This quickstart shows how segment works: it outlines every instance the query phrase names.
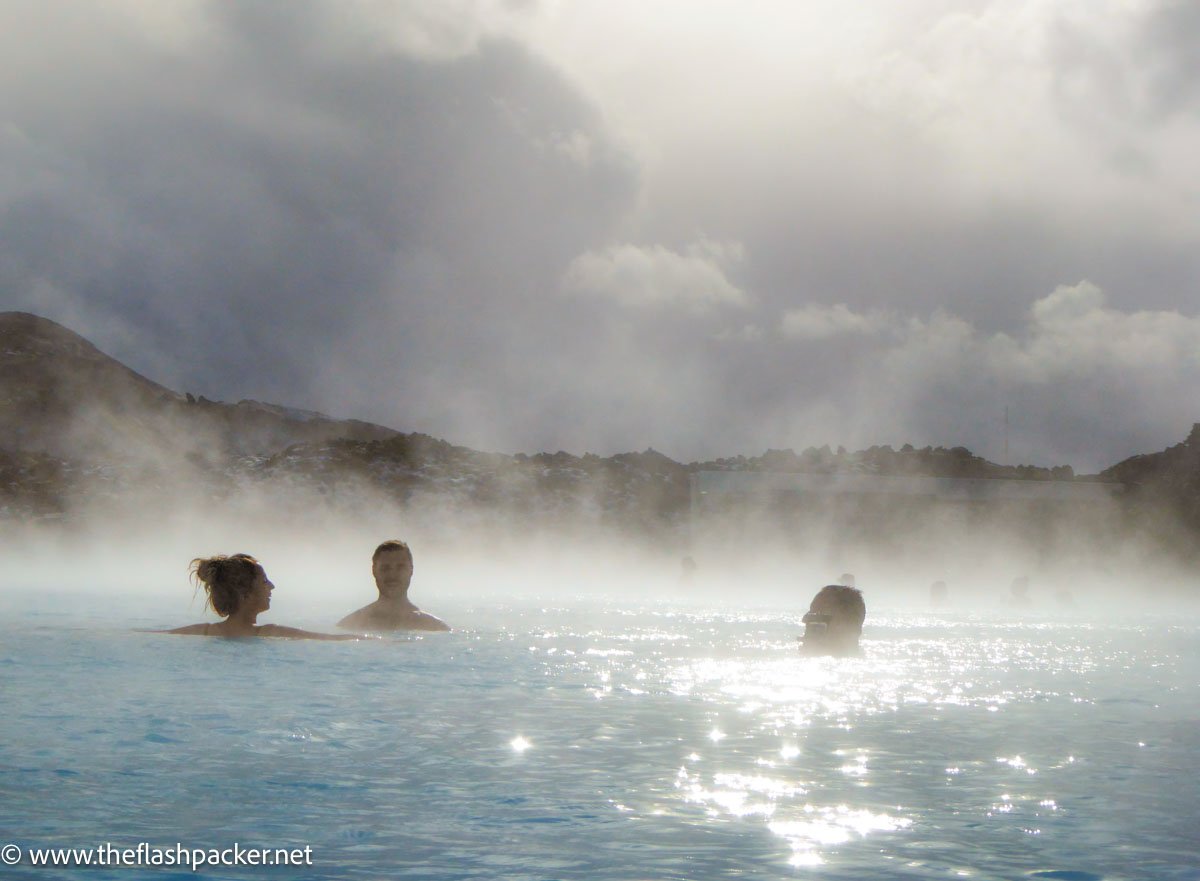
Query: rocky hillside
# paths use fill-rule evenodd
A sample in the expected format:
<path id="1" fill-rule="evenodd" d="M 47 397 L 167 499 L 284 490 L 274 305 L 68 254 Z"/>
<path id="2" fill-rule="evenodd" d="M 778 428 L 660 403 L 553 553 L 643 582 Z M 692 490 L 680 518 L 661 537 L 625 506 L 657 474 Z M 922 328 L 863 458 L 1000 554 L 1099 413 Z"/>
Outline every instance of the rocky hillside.
<path id="1" fill-rule="evenodd" d="M 1191 557 L 1200 557 L 1200 424 L 1196 424 L 1183 442 L 1156 453 L 1138 455 L 1125 460 L 1101 472 L 1101 478 L 1123 484 L 1129 490 L 1125 514 L 1130 528 L 1155 535 L 1160 542 Z"/>
<path id="2" fill-rule="evenodd" d="M 291 443 L 323 441 L 339 437 L 374 440 L 395 436 L 396 431 L 369 423 L 332 419 L 324 415 L 245 400 L 230 405 L 170 390 L 137 373 L 99 350 L 83 337 L 51 321 L 25 312 L 0 313 L 0 450 L 92 461 L 120 461 L 130 457 L 170 458 L 179 453 L 221 458 L 233 455 L 268 455 Z"/>
<path id="3" fill-rule="evenodd" d="M 653 451 L 603 458 L 562 453 L 512 456 L 479 452 L 420 434 L 404 434 L 383 426 L 248 400 L 230 404 L 171 390 L 129 369 L 74 332 L 37 315 L 0 312 L 0 519 L 60 519 L 124 503 L 144 504 L 148 496 L 160 496 L 165 507 L 179 494 L 222 501 L 247 490 L 262 492 L 300 490 L 328 500 L 367 495 L 400 503 L 437 496 L 439 503 L 532 512 L 544 517 L 566 514 L 670 524 L 688 509 L 688 469 Z"/>
<path id="4" fill-rule="evenodd" d="M 898 451 L 888 445 L 872 447 L 864 451 L 850 452 L 840 447 L 835 451 L 826 446 L 808 449 L 798 454 L 790 449 L 766 451 L 762 456 L 725 458 L 688 466 L 690 470 L 719 470 L 789 472 L 830 474 L 837 473 L 870 474 L 892 476 L 921 476 L 967 478 L 1039 480 L 1073 480 L 1075 476 L 1071 466 L 1043 467 L 1025 465 L 1009 466 L 994 463 L 973 454 L 964 447 L 945 448 L 929 446 L 919 449 L 905 443 Z"/>
<path id="5" fill-rule="evenodd" d="M 581 457 L 562 452 L 512 456 L 475 451 L 421 434 L 407 434 L 380 441 L 337 440 L 328 443 L 294 445 L 265 460 L 245 464 L 241 477 L 266 485 L 286 483 L 312 487 L 331 499 L 341 492 L 367 489 L 395 501 L 428 503 L 435 496 L 441 503 L 483 510 L 501 510 L 523 518 L 540 520 L 581 519 L 635 529 L 674 529 L 682 526 L 690 505 L 689 468 L 653 450 L 603 458 L 589 453 Z"/>

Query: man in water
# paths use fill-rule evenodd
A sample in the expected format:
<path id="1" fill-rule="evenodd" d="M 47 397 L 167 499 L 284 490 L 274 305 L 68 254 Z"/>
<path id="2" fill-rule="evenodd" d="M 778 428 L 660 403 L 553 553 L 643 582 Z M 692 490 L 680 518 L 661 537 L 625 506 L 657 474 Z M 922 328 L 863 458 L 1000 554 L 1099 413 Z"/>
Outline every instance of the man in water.
<path id="1" fill-rule="evenodd" d="M 438 618 L 422 611 L 407 598 L 414 570 L 413 557 L 409 547 L 404 541 L 388 540 L 379 545 L 373 554 L 372 569 L 379 595 L 376 601 L 350 614 L 338 622 L 338 627 L 357 630 L 410 630 L 449 631 L 449 627 Z"/>
<path id="2" fill-rule="evenodd" d="M 853 656 L 859 654 L 859 641 L 867 609 L 860 590 L 846 585 L 828 585 L 821 589 L 812 601 L 808 612 L 803 618 L 806 628 L 803 638 L 802 649 L 805 654 L 814 655 Z"/>

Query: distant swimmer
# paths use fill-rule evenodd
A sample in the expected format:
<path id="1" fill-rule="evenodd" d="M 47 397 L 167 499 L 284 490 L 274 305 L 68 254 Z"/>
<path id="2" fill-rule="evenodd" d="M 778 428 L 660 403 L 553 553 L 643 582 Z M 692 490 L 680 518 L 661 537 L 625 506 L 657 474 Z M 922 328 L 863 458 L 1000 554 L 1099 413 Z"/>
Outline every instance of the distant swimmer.
<path id="1" fill-rule="evenodd" d="M 343 618 L 337 627 L 360 630 L 408 630 L 449 631 L 449 626 L 435 616 L 423 612 L 408 599 L 408 593 L 414 570 L 412 551 L 404 541 L 388 540 L 377 546 L 372 558 L 372 569 L 379 595 L 377 600 Z"/>
<path id="2" fill-rule="evenodd" d="M 949 601 L 949 592 L 948 587 L 945 581 L 940 580 L 933 582 L 930 586 L 930 601 L 933 606 L 938 607 L 947 605 Z"/>
<path id="3" fill-rule="evenodd" d="M 1028 606 L 1031 602 L 1029 595 L 1029 588 L 1030 580 L 1028 576 L 1020 576 L 1012 580 L 1010 587 L 1010 593 L 1009 604 L 1015 606 Z"/>
<path id="4" fill-rule="evenodd" d="M 802 642 L 802 649 L 805 654 L 816 655 L 850 656 L 859 654 L 859 642 L 866 613 L 866 609 L 862 594 L 857 588 L 844 585 L 826 585 L 815 596 L 803 621 L 806 627 Z"/>
<path id="5" fill-rule="evenodd" d="M 192 560 L 190 569 L 193 579 L 204 586 L 208 605 L 226 620 L 213 624 L 197 624 L 160 632 L 187 635 L 207 635 L 227 637 L 271 637 L 328 640 L 343 640 L 357 638 L 349 635 L 324 634 L 271 624 L 261 625 L 256 624 L 257 616 L 270 608 L 270 601 L 274 585 L 268 578 L 262 565 L 254 558 L 245 553 Z"/>

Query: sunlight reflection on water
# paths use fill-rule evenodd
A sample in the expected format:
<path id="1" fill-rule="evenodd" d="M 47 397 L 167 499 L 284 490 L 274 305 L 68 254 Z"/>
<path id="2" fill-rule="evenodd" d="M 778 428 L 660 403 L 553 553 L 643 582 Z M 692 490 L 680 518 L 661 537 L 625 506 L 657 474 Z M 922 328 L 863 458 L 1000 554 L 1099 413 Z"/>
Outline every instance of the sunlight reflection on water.
<path id="1" fill-rule="evenodd" d="M 659 690 L 721 709 L 706 737 L 718 751 L 709 757 L 690 751 L 676 774 L 675 787 L 682 801 L 702 806 L 710 818 L 757 819 L 791 848 L 788 862 L 796 866 L 825 866 L 833 849 L 874 835 L 906 833 L 929 816 L 937 799 L 908 799 L 919 766 L 925 779 L 969 793 L 977 820 L 1018 813 L 1022 835 L 1042 835 L 1041 821 L 1060 810 L 1052 791 L 983 794 L 989 761 L 1031 779 L 1041 770 L 1020 754 L 997 754 L 954 764 L 930 761 L 909 746 L 894 747 L 893 738 L 911 736 L 911 713 L 1022 713 L 1029 722 L 1003 725 L 1006 730 L 1039 727 L 1038 709 L 1093 703 L 1098 699 L 1091 673 L 1155 670 L 1144 649 L 1113 646 L 1111 634 L 1098 640 L 1095 625 L 1012 622 L 966 626 L 959 622 L 936 634 L 909 636 L 913 630 L 939 629 L 939 622 L 922 616 L 913 621 L 896 618 L 890 640 L 866 640 L 866 657 L 846 660 L 803 658 L 791 653 L 792 642 L 772 635 L 739 641 L 735 653 L 721 648 L 717 639 L 697 651 L 696 642 L 715 631 L 697 626 L 687 652 L 658 651 L 651 667 L 642 656 L 623 666 L 618 655 L 602 675 L 608 688 L 618 688 L 631 677 L 652 692 Z M 795 760 L 805 755 L 804 731 L 817 728 L 828 741 L 830 731 L 869 732 L 872 738 L 851 748 L 831 749 L 824 768 L 797 769 Z M 856 796 L 847 785 L 899 794 L 895 804 L 884 810 L 886 799 Z M 1074 763 L 1074 756 L 1053 754 L 1044 762 L 1048 770 L 1061 771 Z M 905 724 L 888 730 L 886 723 L 870 725 L 872 718 L 903 715 Z M 931 752 L 948 745 L 935 730 L 925 735 Z M 719 750 L 725 740 L 739 744 L 727 761 Z M 878 772 L 873 768 L 873 751 L 886 758 Z M 834 785 L 834 772 L 846 782 Z"/>
<path id="2" fill-rule="evenodd" d="M 240 820 L 321 851 L 327 870 L 306 877 L 375 878 L 387 866 L 427 878 L 605 878 L 778 877 L 781 872 L 818 872 L 822 878 L 977 876 L 1177 878 L 1199 862 L 1189 821 L 1200 807 L 1185 768 L 1199 751 L 1196 630 L 880 614 L 868 621 L 863 657 L 838 660 L 799 656 L 796 614 L 549 608 L 458 611 L 458 633 L 361 644 L 236 644 L 79 629 L 9 630 L 0 635 L 7 715 L 0 719 L 0 822 L 44 843 L 90 834 L 137 840 L 153 833 L 206 841 L 213 821 L 236 803 Z M 53 809 L 41 795 L 49 780 L 56 794 Z"/>

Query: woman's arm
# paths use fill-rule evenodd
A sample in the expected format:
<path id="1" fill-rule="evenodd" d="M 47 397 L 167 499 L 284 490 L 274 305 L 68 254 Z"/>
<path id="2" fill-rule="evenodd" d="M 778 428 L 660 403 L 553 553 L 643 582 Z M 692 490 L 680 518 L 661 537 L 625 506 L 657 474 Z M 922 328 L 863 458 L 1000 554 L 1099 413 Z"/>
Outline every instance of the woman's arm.
<path id="1" fill-rule="evenodd" d="M 189 635 L 208 635 L 210 625 L 206 623 L 201 623 L 168 630 L 146 630 L 140 632 L 148 632 L 168 634 Z"/>
<path id="2" fill-rule="evenodd" d="M 361 638 L 358 634 L 328 634 L 308 631 L 297 628 L 269 624 L 258 627 L 258 634 L 267 637 L 336 641 L 355 640 Z"/>

